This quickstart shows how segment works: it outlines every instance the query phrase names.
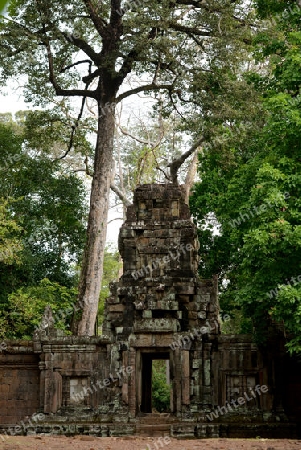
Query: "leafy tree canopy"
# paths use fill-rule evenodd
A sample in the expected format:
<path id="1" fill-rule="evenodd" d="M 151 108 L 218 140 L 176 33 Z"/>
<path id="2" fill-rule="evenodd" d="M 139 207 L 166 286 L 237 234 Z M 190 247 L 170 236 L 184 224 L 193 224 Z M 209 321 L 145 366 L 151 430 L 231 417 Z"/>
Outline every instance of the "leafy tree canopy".
<path id="1" fill-rule="evenodd" d="M 14 123 L 7 125 L 0 123 L 0 164 L 1 168 L 0 187 L 2 198 L 0 209 L 0 248 L 1 252 L 0 267 L 0 303 L 2 318 L 6 325 L 2 329 L 14 336 L 29 335 L 44 306 L 51 283 L 57 286 L 57 290 L 62 292 L 62 305 L 65 290 L 72 289 L 78 278 L 77 269 L 80 260 L 85 237 L 86 199 L 86 190 L 82 181 L 76 174 L 66 173 L 62 164 L 52 159 L 51 148 L 46 152 L 31 146 L 25 137 L 26 125 L 26 118 L 22 125 Z M 31 310 L 33 322 L 24 312 L 25 305 L 38 295 L 42 297 L 36 311 L 33 305 Z M 17 310 L 20 317 L 18 321 L 12 313 L 13 300 L 18 305 Z M 48 279 L 50 284 L 40 283 L 44 279 Z M 42 296 L 43 287 L 46 291 Z"/>
<path id="2" fill-rule="evenodd" d="M 201 235 L 202 274 L 217 273 L 225 280 L 222 289 L 222 307 L 229 310 L 242 307 L 246 318 L 250 317 L 255 325 L 258 342 L 264 342 L 270 317 L 278 323 L 282 322 L 289 337 L 288 347 L 291 352 L 300 352 L 300 272 L 301 229 L 300 220 L 300 149 L 301 127 L 299 86 L 301 81 L 299 64 L 300 42 L 299 22 L 301 11 L 299 7 L 290 12 L 291 2 L 282 2 L 281 10 L 277 7 L 278 2 L 259 3 L 260 14 L 278 13 L 277 20 L 268 21 L 269 26 L 256 36 L 256 54 L 265 64 L 265 69 L 260 73 L 250 73 L 248 78 L 262 98 L 263 121 L 252 120 L 255 133 L 248 139 L 246 134 L 239 144 L 234 136 L 225 141 L 223 146 L 215 145 L 205 149 L 201 158 L 200 174 L 202 181 L 196 187 L 191 206 L 200 224 L 208 227 Z M 219 226 L 219 234 L 213 232 L 215 226 Z"/>
<path id="3" fill-rule="evenodd" d="M 52 282 L 47 279 L 42 279 L 37 285 L 33 286 L 22 287 L 8 296 L 8 312 L 6 316 L 6 326 L 2 331 L 3 336 L 11 338 L 32 339 L 34 332 L 42 327 L 42 317 L 46 306 L 51 306 L 53 312 L 54 322 L 54 326 L 67 332 L 70 331 L 70 319 L 74 309 L 73 309 L 76 299 L 77 292 L 76 288 L 71 288 L 63 286 L 56 282 Z"/>

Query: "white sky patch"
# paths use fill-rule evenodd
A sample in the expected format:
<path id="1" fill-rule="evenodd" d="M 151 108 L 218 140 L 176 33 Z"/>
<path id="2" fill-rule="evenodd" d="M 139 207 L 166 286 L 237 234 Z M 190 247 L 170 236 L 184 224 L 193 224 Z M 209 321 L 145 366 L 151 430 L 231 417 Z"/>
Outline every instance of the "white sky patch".
<path id="1" fill-rule="evenodd" d="M 24 100 L 21 89 L 20 90 L 16 89 L 1 88 L 0 95 L 0 113 L 8 113 L 6 112 L 16 113 L 17 111 L 30 109 L 30 104 L 24 102 Z"/>

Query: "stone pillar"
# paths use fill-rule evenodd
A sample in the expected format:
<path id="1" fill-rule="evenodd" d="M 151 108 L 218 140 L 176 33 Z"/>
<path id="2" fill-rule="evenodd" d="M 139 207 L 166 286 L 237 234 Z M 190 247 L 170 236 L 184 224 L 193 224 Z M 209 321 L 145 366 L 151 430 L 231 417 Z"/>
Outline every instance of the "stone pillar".
<path id="1" fill-rule="evenodd" d="M 181 350 L 177 348 L 174 352 L 175 373 L 174 374 L 174 397 L 175 413 L 179 416 L 182 410 L 182 367 L 181 354 Z"/>
<path id="2" fill-rule="evenodd" d="M 131 417 L 135 417 L 136 415 L 136 411 L 137 407 L 136 402 L 137 401 L 136 394 L 136 370 L 133 370 L 131 374 L 130 373 L 128 382 L 129 400 L 129 413 Z M 136 369 L 136 350 L 132 348 L 131 348 L 128 354 L 128 356 L 129 366 L 130 366 Z"/>
<path id="3" fill-rule="evenodd" d="M 52 358 L 52 353 L 48 352 L 46 354 L 46 351 L 44 356 L 45 358 L 44 363 L 45 361 L 44 380 L 44 412 L 47 413 L 52 413 L 53 411 L 53 394 L 55 390 L 55 381 L 53 369 Z"/>
<path id="4" fill-rule="evenodd" d="M 182 353 L 182 401 L 183 405 L 189 405 L 190 403 L 190 352 L 186 350 L 183 350 Z"/>

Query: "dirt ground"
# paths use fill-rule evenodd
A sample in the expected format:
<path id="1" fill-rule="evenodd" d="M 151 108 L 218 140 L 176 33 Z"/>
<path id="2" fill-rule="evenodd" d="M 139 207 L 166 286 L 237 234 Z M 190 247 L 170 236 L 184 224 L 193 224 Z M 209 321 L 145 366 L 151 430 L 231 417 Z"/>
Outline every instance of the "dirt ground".
<path id="1" fill-rule="evenodd" d="M 56 450 L 60 449 L 73 450 L 157 450 L 161 449 L 172 450 L 297 450 L 301 449 L 301 440 L 287 439 L 283 440 L 261 439 L 224 439 L 220 438 L 214 439 L 184 440 L 180 440 L 169 438 L 140 438 L 136 437 L 120 438 L 101 438 L 85 436 L 68 437 L 42 436 L 26 437 L 10 436 L 8 437 L 0 435 L 0 450 L 18 450 L 22 449 L 39 450 Z"/>

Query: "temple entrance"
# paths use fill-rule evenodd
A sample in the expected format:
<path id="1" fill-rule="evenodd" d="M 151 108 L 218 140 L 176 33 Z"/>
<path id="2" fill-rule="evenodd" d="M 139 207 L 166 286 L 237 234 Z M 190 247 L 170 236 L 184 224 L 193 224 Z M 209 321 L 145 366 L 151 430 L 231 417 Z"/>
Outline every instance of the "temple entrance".
<path id="1" fill-rule="evenodd" d="M 140 412 L 145 413 L 160 412 L 170 412 L 171 398 L 170 361 L 170 356 L 169 352 L 155 352 L 141 352 L 141 376 L 137 378 L 141 379 L 141 386 L 139 398 L 140 398 Z"/>

